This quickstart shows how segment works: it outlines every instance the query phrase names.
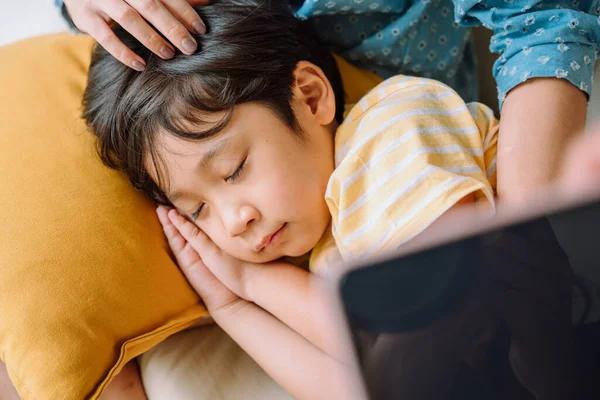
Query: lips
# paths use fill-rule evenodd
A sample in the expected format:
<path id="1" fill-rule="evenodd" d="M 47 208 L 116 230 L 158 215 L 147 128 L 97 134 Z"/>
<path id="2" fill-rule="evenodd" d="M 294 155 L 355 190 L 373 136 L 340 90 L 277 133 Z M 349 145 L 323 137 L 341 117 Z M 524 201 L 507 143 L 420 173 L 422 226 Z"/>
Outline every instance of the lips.
<path id="1" fill-rule="evenodd" d="M 274 237 L 284 228 L 286 224 L 283 224 L 278 230 L 273 233 L 262 238 L 260 242 L 255 246 L 255 251 L 260 252 L 258 251 L 262 251 L 265 248 L 272 242 Z"/>

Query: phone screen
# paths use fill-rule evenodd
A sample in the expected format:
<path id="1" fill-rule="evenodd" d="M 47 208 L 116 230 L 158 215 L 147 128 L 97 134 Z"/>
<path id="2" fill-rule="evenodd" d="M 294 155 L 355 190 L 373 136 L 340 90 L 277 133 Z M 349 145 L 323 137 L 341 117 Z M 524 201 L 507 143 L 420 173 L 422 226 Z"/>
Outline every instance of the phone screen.
<path id="1" fill-rule="evenodd" d="M 430 249 L 350 271 L 340 280 L 340 294 L 360 365 L 363 381 L 370 399 L 600 399 L 600 315 L 597 310 L 600 282 L 600 202 L 590 204 L 510 225 Z"/>

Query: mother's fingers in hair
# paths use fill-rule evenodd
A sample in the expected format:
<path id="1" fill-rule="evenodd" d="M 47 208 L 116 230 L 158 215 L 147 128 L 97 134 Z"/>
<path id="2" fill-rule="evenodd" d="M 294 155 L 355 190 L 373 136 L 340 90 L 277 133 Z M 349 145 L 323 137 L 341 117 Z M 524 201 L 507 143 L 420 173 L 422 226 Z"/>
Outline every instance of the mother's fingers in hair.
<path id="1" fill-rule="evenodd" d="M 161 33 L 182 52 L 189 55 L 194 53 L 197 48 L 197 44 L 184 24 L 177 19 L 161 1 L 157 0 L 127 0 L 129 4 L 134 9 L 139 20 L 133 15 L 121 15 L 117 17 L 111 16 L 118 24 L 131 33 L 143 44 L 155 53 L 163 58 L 171 58 L 175 53 L 169 53 L 171 46 L 155 31 L 144 20 L 144 19 L 150 23 L 155 29 Z M 150 29 L 151 33 L 144 30 L 143 31 L 139 19 Z M 184 0 L 183 2 L 187 7 L 191 8 Z M 111 1 L 121 1 L 119 0 L 108 0 Z"/>
<path id="2" fill-rule="evenodd" d="M 192 2 L 184 0 L 162 0 L 163 4 L 173 16 L 185 26 L 190 32 L 194 32 L 197 34 L 202 34 L 206 33 L 206 27 L 204 23 L 192 6 L 193 5 L 205 5 L 209 3 L 209 0 L 204 0 Z"/>
<path id="3" fill-rule="evenodd" d="M 87 23 L 82 21 L 82 25 L 88 25 L 85 29 L 86 32 L 96 39 L 96 40 L 105 50 L 122 63 L 140 72 L 144 70 L 146 66 L 145 61 L 138 55 L 122 43 L 112 30 L 104 19 L 98 15 L 92 15 Z"/>
<path id="4" fill-rule="evenodd" d="M 175 55 L 173 47 L 149 25 L 139 12 L 134 3 L 128 4 L 122 0 L 104 0 L 101 11 L 113 20 L 134 37 L 147 48 L 160 57 L 164 59 L 170 59 Z M 168 14 L 168 12 L 159 2 L 159 8 L 155 12 L 163 11 Z"/>

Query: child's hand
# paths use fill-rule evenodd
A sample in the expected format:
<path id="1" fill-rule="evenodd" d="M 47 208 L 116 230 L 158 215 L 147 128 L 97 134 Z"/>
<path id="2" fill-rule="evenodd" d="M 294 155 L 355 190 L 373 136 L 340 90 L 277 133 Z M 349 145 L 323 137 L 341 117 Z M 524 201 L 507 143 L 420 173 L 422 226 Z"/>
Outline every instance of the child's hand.
<path id="1" fill-rule="evenodd" d="M 177 214 L 183 221 L 178 223 L 175 217 L 176 225 L 174 225 L 168 215 L 168 209 L 161 207 L 157 207 L 157 213 L 162 226 L 168 240 L 169 245 L 175 255 L 177 263 L 191 285 L 202 298 L 209 312 L 212 314 L 244 301 L 220 281 L 206 266 L 195 247 L 188 241 L 180 231 L 180 229 L 185 232 L 185 236 L 194 238 L 193 243 L 197 246 L 198 236 L 189 235 L 195 231 L 199 231 L 197 227 Z M 200 239 L 205 236 L 200 232 Z"/>
<path id="2" fill-rule="evenodd" d="M 197 49 L 197 44 L 189 32 L 200 34 L 205 33 L 206 29 L 204 24 L 191 5 L 207 5 L 209 0 L 64 0 L 65 5 L 74 24 L 82 31 L 87 33 L 97 40 L 101 46 L 121 62 L 139 71 L 144 70 L 145 62 L 141 58 L 123 44 L 111 30 L 110 25 L 113 21 L 121 26 L 149 49 L 163 59 L 171 59 L 174 55 L 174 51 L 172 46 L 168 41 L 172 43 L 185 54 L 191 54 Z M 163 39 L 159 32 L 167 39 Z"/>
<path id="3" fill-rule="evenodd" d="M 195 273 L 195 269 L 204 269 L 208 272 L 234 295 L 249 301 L 247 288 L 248 276 L 257 264 L 245 262 L 231 256 L 223 251 L 194 224 L 182 216 L 174 209 L 168 210 L 160 206 L 157 210 L 172 249 L 176 256 L 182 270 L 194 288 L 198 288 L 206 286 L 205 282 L 200 282 L 201 276 Z M 195 262 L 202 267 L 194 266 Z M 202 297 L 203 293 L 198 292 Z"/>

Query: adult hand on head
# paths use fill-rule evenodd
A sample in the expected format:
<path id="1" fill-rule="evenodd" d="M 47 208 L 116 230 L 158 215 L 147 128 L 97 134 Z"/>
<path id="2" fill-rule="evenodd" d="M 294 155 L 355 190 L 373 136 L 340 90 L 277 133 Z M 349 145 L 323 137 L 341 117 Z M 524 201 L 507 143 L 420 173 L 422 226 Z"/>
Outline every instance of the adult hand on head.
<path id="1" fill-rule="evenodd" d="M 171 43 L 185 54 L 192 54 L 197 48 L 197 44 L 190 33 L 202 34 L 206 32 L 205 25 L 192 6 L 208 4 L 209 0 L 63 0 L 72 20 L 78 29 L 91 35 L 103 47 L 118 60 L 134 69 L 141 71 L 145 68 L 145 61 L 121 42 L 110 28 L 110 24 L 115 23 L 124 28 L 146 47 L 163 59 L 170 59 L 176 54 Z M 161 33 L 167 40 L 160 36 Z"/>

